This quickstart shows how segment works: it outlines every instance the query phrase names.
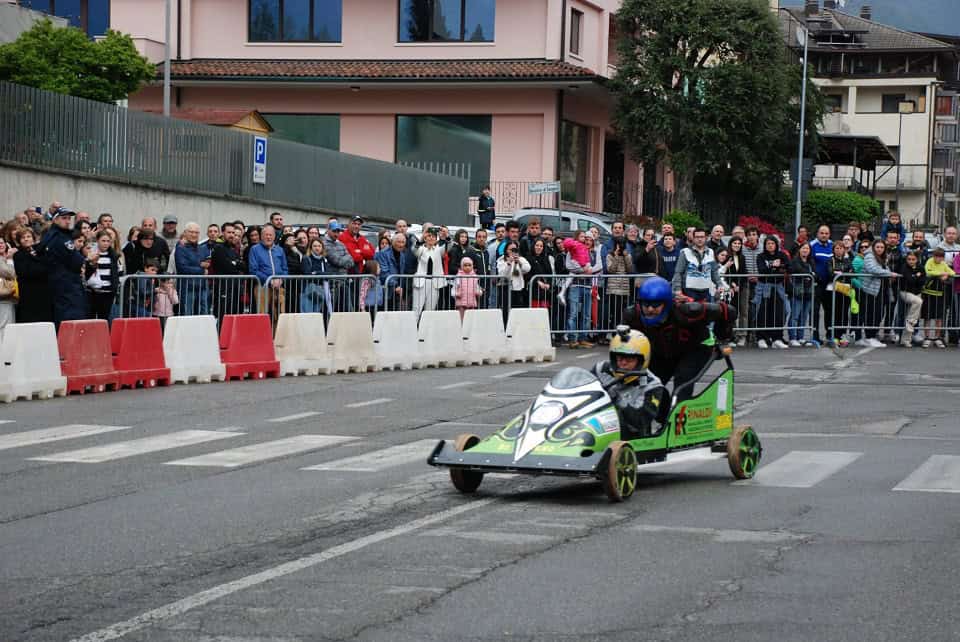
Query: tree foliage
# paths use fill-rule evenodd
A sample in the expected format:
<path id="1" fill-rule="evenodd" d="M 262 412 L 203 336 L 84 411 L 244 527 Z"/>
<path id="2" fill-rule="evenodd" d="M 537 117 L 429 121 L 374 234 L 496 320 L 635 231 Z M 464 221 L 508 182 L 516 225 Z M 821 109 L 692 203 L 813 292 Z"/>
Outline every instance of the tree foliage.
<path id="1" fill-rule="evenodd" d="M 680 210 L 674 210 L 664 217 L 664 222 L 672 224 L 677 234 L 682 236 L 687 228 L 692 227 L 701 228 L 705 227 L 704 221 L 697 213 Z"/>
<path id="2" fill-rule="evenodd" d="M 852 221 L 869 221 L 876 218 L 881 214 L 878 202 L 870 197 L 853 192 L 822 190 L 809 191 L 802 213 L 802 222 L 807 225 L 832 224 L 845 224 Z"/>
<path id="3" fill-rule="evenodd" d="M 765 0 L 625 0 L 618 14 L 621 37 L 618 72 L 611 85 L 617 100 L 614 123 L 635 159 L 644 163 L 666 160 L 677 175 L 679 207 L 691 207 L 695 178 L 716 176 L 742 194 L 776 200 L 797 141 L 802 70 L 794 55 L 787 49 L 775 18 Z M 813 84 L 808 82 L 807 134 L 813 138 L 823 113 L 822 99 Z"/>
<path id="4" fill-rule="evenodd" d="M 48 20 L 41 20 L 12 43 L 0 45 L 0 79 L 41 89 L 104 102 L 112 102 L 125 98 L 136 91 L 145 83 L 155 76 L 154 66 L 138 53 L 130 37 L 115 31 L 108 31 L 104 38 L 96 42 L 89 40 L 84 32 L 73 27 L 57 28 Z"/>

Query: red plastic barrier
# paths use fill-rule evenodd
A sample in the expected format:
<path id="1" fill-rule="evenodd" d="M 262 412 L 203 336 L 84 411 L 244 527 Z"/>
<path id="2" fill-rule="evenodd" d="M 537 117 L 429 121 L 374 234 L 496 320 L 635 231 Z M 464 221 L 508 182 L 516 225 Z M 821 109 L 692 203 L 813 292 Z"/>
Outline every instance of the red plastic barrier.
<path id="1" fill-rule="evenodd" d="M 120 386 L 134 388 L 139 385 L 145 388 L 151 388 L 158 385 L 165 386 L 170 383 L 170 370 L 166 368 L 162 342 L 162 332 L 159 318 L 131 318 L 114 320 L 111 327 L 111 341 L 113 364 L 119 375 Z"/>
<path id="2" fill-rule="evenodd" d="M 119 389 L 119 374 L 114 367 L 112 358 L 110 334 L 106 320 L 62 321 L 58 334 L 58 345 L 60 356 L 62 373 L 67 379 L 67 392 L 84 394 L 89 387 L 94 392 Z"/>
<path id="3" fill-rule="evenodd" d="M 279 377 L 280 365 L 275 355 L 272 331 L 269 316 L 264 314 L 247 314 L 243 315 L 224 315 L 220 335 L 221 359 L 226 368 L 226 376 L 228 380 L 250 378 L 261 379 L 268 377 Z"/>

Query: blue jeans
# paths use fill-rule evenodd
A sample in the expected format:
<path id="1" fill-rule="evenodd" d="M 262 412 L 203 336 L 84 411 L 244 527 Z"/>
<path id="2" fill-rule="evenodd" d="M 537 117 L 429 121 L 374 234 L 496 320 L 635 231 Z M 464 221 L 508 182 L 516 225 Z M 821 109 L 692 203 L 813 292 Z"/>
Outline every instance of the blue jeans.
<path id="1" fill-rule="evenodd" d="M 569 341 L 586 340 L 586 333 L 590 330 L 591 308 L 591 288 L 572 285 L 567 290 L 566 296 L 567 304 L 567 328 Z"/>
<path id="2" fill-rule="evenodd" d="M 791 295 L 788 335 L 790 340 L 804 341 L 805 330 L 802 326 L 806 324 L 810 318 L 812 307 L 812 295 Z"/>
<path id="3" fill-rule="evenodd" d="M 192 279 L 186 280 L 182 281 L 180 293 L 181 316 L 204 315 L 209 314 L 209 291 L 206 283 L 202 281 Z"/>

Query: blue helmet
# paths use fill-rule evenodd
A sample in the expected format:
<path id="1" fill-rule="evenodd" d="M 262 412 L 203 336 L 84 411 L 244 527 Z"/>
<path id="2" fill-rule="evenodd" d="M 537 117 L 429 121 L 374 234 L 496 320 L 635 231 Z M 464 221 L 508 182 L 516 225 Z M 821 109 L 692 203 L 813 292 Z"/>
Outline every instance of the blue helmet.
<path id="1" fill-rule="evenodd" d="M 637 301 L 640 308 L 639 320 L 646 326 L 659 326 L 666 318 L 669 313 L 674 300 L 671 283 L 663 278 L 658 276 L 647 279 L 637 290 Z M 644 303 L 664 304 L 663 310 L 654 317 L 645 316 L 643 308 Z"/>

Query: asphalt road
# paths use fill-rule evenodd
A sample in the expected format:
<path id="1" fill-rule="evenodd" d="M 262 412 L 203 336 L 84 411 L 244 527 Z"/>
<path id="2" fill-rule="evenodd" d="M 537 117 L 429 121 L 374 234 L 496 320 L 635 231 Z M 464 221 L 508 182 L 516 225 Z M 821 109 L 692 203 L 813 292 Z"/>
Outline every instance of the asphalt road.
<path id="1" fill-rule="evenodd" d="M 752 423 L 764 441 L 764 466 L 752 482 L 735 484 L 723 460 L 644 472 L 638 493 L 626 504 L 609 504 L 596 482 L 488 476 L 473 498 L 456 494 L 445 473 L 424 465 L 432 442 L 464 432 L 487 433 L 519 413 L 559 365 L 525 364 L 185 386 L 16 403 L 0 409 L 0 640 L 151 640 L 185 642 L 323 640 L 871 640 L 960 640 L 956 579 L 960 566 L 960 444 L 958 351 L 888 349 L 867 351 L 737 352 L 737 423 Z M 603 353 L 559 350 L 562 365 L 587 365 Z"/>

